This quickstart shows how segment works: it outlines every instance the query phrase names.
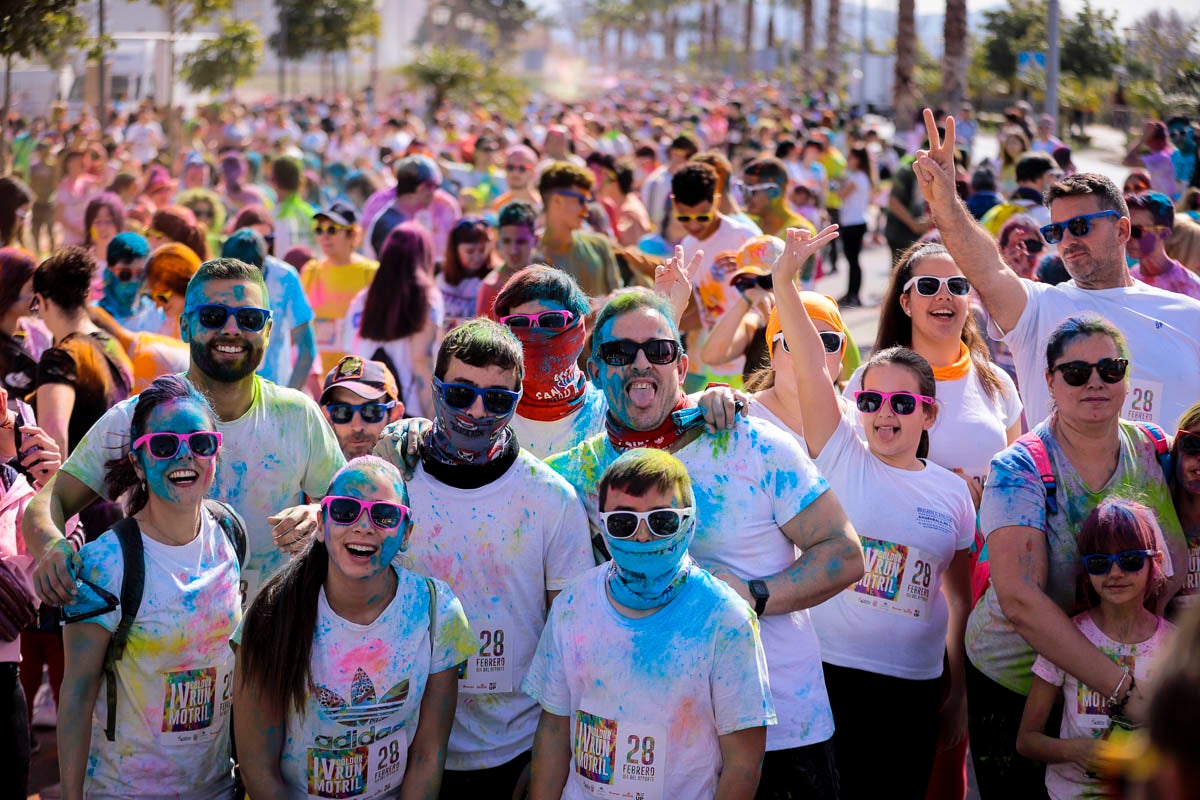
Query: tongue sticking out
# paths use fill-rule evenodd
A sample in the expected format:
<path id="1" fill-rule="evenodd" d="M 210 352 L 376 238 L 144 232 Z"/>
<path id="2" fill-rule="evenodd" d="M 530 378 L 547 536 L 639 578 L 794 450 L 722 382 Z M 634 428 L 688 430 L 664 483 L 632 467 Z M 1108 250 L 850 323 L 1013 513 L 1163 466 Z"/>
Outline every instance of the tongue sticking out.
<path id="1" fill-rule="evenodd" d="M 653 385 L 648 383 L 639 382 L 631 385 L 628 390 L 628 394 L 632 403 L 636 406 L 642 407 L 650 405 L 653 401 L 656 393 Z"/>

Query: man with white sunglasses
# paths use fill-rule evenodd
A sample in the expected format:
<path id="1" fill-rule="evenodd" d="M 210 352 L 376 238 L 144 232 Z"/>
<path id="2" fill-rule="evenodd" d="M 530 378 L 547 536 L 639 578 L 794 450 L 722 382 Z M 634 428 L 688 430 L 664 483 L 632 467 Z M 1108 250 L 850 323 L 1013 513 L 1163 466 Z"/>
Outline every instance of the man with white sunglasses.
<path id="1" fill-rule="evenodd" d="M 1101 174 L 1077 173 L 1053 184 L 1045 191 L 1051 222 L 1040 230 L 1047 243 L 1056 245 L 1072 280 L 1055 286 L 1024 280 L 1004 264 L 995 242 L 973 219 L 955 193 L 955 125 L 953 117 L 946 118 L 944 139 L 939 135 L 931 110 L 924 111 L 930 149 L 919 151 L 914 165 L 919 185 L 948 251 L 978 293 L 991 318 L 989 334 L 1011 346 L 1026 417 L 1031 424 L 1045 418 L 1051 409 L 1044 356 L 1046 337 L 1068 316 L 1090 310 L 1113 322 L 1126 337 L 1130 353 L 1129 388 L 1121 418 L 1151 422 L 1170 428 L 1200 395 L 1200 301 L 1134 281 L 1124 260 L 1131 230 L 1130 212 L 1117 186 Z"/>
<path id="2" fill-rule="evenodd" d="M 752 798 L 756 790 L 764 752 L 767 726 L 776 723 L 756 616 L 734 591 L 693 562 L 687 551 L 696 529 L 696 504 L 686 467 L 674 456 L 656 449 L 631 449 L 605 471 L 598 487 L 602 532 L 613 559 L 572 580 L 552 610 L 522 688 L 543 707 L 535 741 L 530 800 L 617 798 Z"/>

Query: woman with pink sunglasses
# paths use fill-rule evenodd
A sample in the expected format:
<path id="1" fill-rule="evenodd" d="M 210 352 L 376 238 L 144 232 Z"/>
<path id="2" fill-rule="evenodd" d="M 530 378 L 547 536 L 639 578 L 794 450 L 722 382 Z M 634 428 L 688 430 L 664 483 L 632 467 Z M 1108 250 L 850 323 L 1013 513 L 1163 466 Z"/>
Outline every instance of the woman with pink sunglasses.
<path id="1" fill-rule="evenodd" d="M 234 788 L 229 729 L 234 660 L 227 641 L 241 620 L 240 521 L 228 506 L 204 500 L 213 484 L 221 442 L 209 403 L 187 380 L 170 374 L 158 379 L 139 395 L 131 425 L 131 448 L 107 463 L 106 484 L 111 497 L 123 496 L 127 518 L 81 549 L 75 600 L 63 609 L 65 668 L 57 720 L 63 798 L 176 796 L 202 798 L 231 796 Z M 140 604 L 128 601 L 126 581 L 141 585 Z M 113 639 L 124 649 L 111 666 L 106 663 Z M 140 576 L 127 565 L 143 562 Z M 103 683 L 105 700 L 97 702 Z"/>
<path id="2" fill-rule="evenodd" d="M 842 503 L 862 541 L 867 571 L 858 582 L 810 611 L 820 642 L 826 684 L 835 723 L 834 748 L 843 797 L 903 796 L 924 797 L 938 746 L 954 746 L 966 731 L 964 630 L 970 601 L 969 551 L 974 539 L 975 513 L 967 485 L 953 473 L 927 460 L 929 429 L 937 418 L 936 381 L 930 363 L 909 348 L 892 347 L 875 354 L 861 370 L 854 400 L 862 420 L 863 439 L 843 415 L 820 337 L 793 281 L 806 260 L 838 236 L 834 225 L 816 234 L 789 228 L 785 252 L 772 269 L 783 342 L 790 349 L 808 451 Z M 904 734 L 879 749 L 880 698 L 887 698 L 885 718 L 902 722 Z"/>
<path id="3" fill-rule="evenodd" d="M 376 456 L 355 457 L 335 475 L 322 504 L 322 525 L 306 549 L 266 584 L 247 612 L 245 623 L 234 638 L 238 660 L 233 699 L 240 770 L 250 797 L 351 796 L 366 798 L 434 797 L 440 785 L 458 691 L 459 666 L 479 649 L 459 601 L 444 582 L 417 574 L 392 564 L 413 529 L 407 491 L 397 469 Z"/>

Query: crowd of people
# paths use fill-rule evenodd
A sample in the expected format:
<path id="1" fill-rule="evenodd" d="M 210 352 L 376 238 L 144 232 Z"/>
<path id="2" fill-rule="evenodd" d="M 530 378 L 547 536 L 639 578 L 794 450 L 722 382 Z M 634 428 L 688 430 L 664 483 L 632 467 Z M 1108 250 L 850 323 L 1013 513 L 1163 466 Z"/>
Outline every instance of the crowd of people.
<path id="1" fill-rule="evenodd" d="M 1200 643 L 1200 419 L 1200 196 L 1195 127 L 1184 117 L 1149 124 L 1125 157 L 1125 182 L 1074 169 L 1070 149 L 1022 103 L 1005 112 L 995 161 L 982 154 L 973 109 L 924 112 L 912 142 L 886 142 L 875 122 L 789 101 L 771 84 L 657 91 L 639 86 L 624 99 L 530 103 L 521 119 L 447 104 L 424 121 L 404 95 L 369 107 L 352 99 L 202 110 L 171 144 L 153 107 L 14 121 L 14 172 L 0 179 L 0 693 L 7 779 L 26 797 L 37 715 L 55 715 L 61 796 L 68 798 L 751 798 L 965 798 L 970 760 L 979 797 L 1200 797 L 1192 759 L 1200 694 L 1193 653 Z M 892 255 L 874 343 L 854 343 L 842 312 L 868 305 L 861 254 L 876 246 Z"/>

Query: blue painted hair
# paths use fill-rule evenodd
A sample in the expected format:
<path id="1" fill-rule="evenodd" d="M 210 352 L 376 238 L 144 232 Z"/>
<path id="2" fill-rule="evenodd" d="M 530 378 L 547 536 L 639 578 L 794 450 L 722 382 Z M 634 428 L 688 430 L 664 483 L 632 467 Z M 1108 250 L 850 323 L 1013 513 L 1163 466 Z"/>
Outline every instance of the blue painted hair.
<path id="1" fill-rule="evenodd" d="M 646 288 L 630 288 L 615 292 L 597 315 L 595 322 L 595 332 L 592 339 L 592 351 L 594 356 L 602 342 L 607 341 L 601 334 L 609 322 L 619 316 L 643 309 L 650 309 L 661 314 L 667 323 L 676 342 L 683 344 L 670 302 Z"/>
<path id="2" fill-rule="evenodd" d="M 1128 195 L 1124 198 L 1130 210 L 1141 209 L 1150 213 L 1155 225 L 1174 226 L 1175 208 L 1170 198 L 1161 192 L 1150 191 L 1132 195 Z"/>
<path id="3" fill-rule="evenodd" d="M 512 308 L 534 300 L 555 301 L 577 316 L 585 317 L 590 309 L 588 297 L 569 274 L 558 269 L 543 265 L 532 265 L 519 271 L 509 279 L 497 296 L 494 305 L 496 316 L 502 316 L 511 313 Z"/>
<path id="4" fill-rule="evenodd" d="M 117 234 L 109 243 L 106 250 L 106 260 L 108 265 L 113 266 L 124 263 L 128 263 L 141 258 L 148 258 L 150 251 L 149 243 L 143 236 L 135 232 L 128 231 Z"/>

